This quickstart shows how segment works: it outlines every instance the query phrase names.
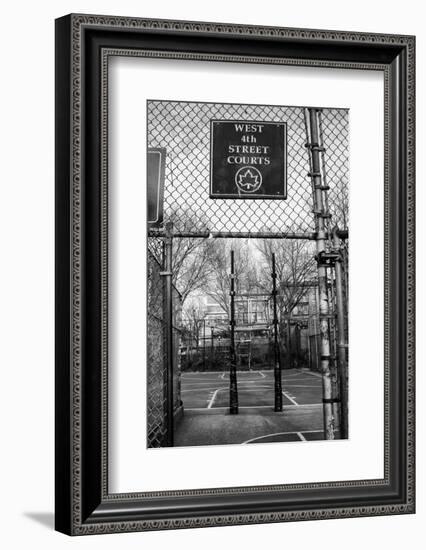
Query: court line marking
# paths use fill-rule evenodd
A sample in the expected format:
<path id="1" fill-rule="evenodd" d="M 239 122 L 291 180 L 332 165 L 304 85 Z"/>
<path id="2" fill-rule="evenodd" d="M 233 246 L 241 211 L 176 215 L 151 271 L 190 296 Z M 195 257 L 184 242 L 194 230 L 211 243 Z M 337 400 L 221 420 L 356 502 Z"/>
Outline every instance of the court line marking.
<path id="1" fill-rule="evenodd" d="M 304 385 L 290 384 L 286 384 L 286 387 L 293 388 L 318 388 L 321 386 L 317 385 Z"/>
<path id="2" fill-rule="evenodd" d="M 211 408 L 216 397 L 218 392 L 220 391 L 220 387 L 219 389 L 215 389 L 217 390 L 213 393 L 212 397 L 207 406 L 207 409 L 209 409 Z"/>
<path id="3" fill-rule="evenodd" d="M 299 432 L 277 432 L 275 433 L 266 434 L 248 440 L 242 443 L 243 445 L 246 444 L 262 439 L 273 436 L 280 435 L 291 435 L 296 434 L 301 437 L 303 437 L 301 433 Z M 309 430 L 304 432 L 305 433 L 321 433 L 324 431 L 322 430 Z M 305 438 L 301 439 L 306 441 L 306 439 Z"/>
<path id="4" fill-rule="evenodd" d="M 306 380 L 312 381 L 310 382 L 314 382 L 317 380 L 313 380 L 311 377 L 307 378 L 298 378 L 295 376 L 289 376 L 283 375 L 281 380 L 307 381 Z M 274 376 L 272 373 L 269 377 L 263 373 L 262 374 L 262 378 L 265 378 L 272 381 L 274 380 Z M 229 376 L 221 376 L 220 378 L 224 379 L 229 380 Z M 245 380 L 247 378 L 239 378 L 239 381 Z M 318 380 L 318 383 L 321 383 L 321 380 Z M 190 379 L 193 380 L 197 380 L 194 378 Z M 255 379 L 259 379 L 258 377 Z M 197 379 L 200 380 L 201 382 L 201 379 Z"/>
<path id="5" fill-rule="evenodd" d="M 216 382 L 217 384 L 217 380 L 212 380 L 210 381 L 203 382 L 197 383 L 187 383 L 183 381 L 182 382 L 182 386 L 188 387 L 192 387 L 196 386 L 201 390 L 205 389 L 201 386 L 206 385 L 212 385 Z M 238 386 L 250 385 L 255 384 L 260 382 L 260 378 L 256 380 L 252 380 L 240 381 L 238 382 Z M 265 386 L 257 386 L 260 387 L 264 387 L 269 388 L 273 387 L 273 382 L 269 384 L 271 385 Z M 224 380 L 220 383 L 224 383 L 228 382 L 228 380 Z M 268 383 L 268 381 L 262 381 L 263 384 Z M 317 386 L 313 386 L 311 387 L 315 387 Z"/>
<path id="6" fill-rule="evenodd" d="M 283 405 L 283 409 L 305 408 L 322 408 L 322 403 L 316 403 L 312 404 L 308 404 L 288 405 Z M 268 409 L 273 410 L 273 405 L 255 405 L 251 406 L 239 406 L 239 409 L 261 409 L 265 408 Z M 184 407 L 184 411 L 204 411 L 208 408 L 205 407 L 191 408 Z M 213 407 L 213 410 L 228 410 L 229 406 L 224 407 Z"/>
<path id="7" fill-rule="evenodd" d="M 294 405 L 299 406 L 299 404 L 287 393 L 288 392 L 282 391 L 282 393 L 288 400 L 294 404 Z"/>
<path id="8" fill-rule="evenodd" d="M 204 380 L 217 380 L 217 376 L 213 376 L 209 378 L 208 376 L 199 377 L 193 376 L 187 376 L 184 374 L 182 374 L 182 380 L 193 380 L 196 382 L 200 382 Z"/>
<path id="9" fill-rule="evenodd" d="M 317 372 L 307 371 L 299 371 L 300 374 L 307 374 L 314 377 L 322 379 L 322 375 L 321 374 Z"/>
<path id="10" fill-rule="evenodd" d="M 259 390 L 257 389 L 270 389 L 270 387 L 268 386 L 258 386 L 255 388 L 240 388 L 245 392 L 254 392 Z M 203 391 L 209 391 L 218 390 L 216 391 L 228 389 L 228 386 L 222 387 L 212 386 L 214 387 L 206 388 L 202 388 Z M 180 391 L 185 392 L 196 392 L 200 390 L 197 388 L 192 388 L 190 389 L 183 389 Z"/>
<path id="11" fill-rule="evenodd" d="M 229 375 L 229 371 L 225 371 L 221 373 L 211 372 L 183 372 L 182 375 L 183 378 L 187 378 L 192 380 L 196 380 L 210 376 L 214 378 L 218 377 L 222 378 Z M 311 372 L 297 372 L 287 373 L 284 370 L 282 373 L 283 378 L 295 378 L 299 376 L 305 377 L 307 376 L 321 379 L 321 375 L 317 373 Z M 263 371 L 265 370 L 253 371 L 242 371 L 240 370 L 236 373 L 243 375 L 245 374 L 249 376 L 256 374 L 266 378 L 273 378 L 274 374 L 274 370 Z"/>
<path id="12" fill-rule="evenodd" d="M 209 388 L 203 388 L 203 390 L 208 391 L 217 391 L 227 389 L 229 388 L 227 387 L 216 388 L 218 387 L 216 386 Z M 195 392 L 200 391 L 197 389 L 182 389 L 181 392 Z"/>
<path id="13" fill-rule="evenodd" d="M 194 379 L 182 379 L 182 383 L 188 385 L 199 385 L 213 383 L 219 380 L 215 378 L 213 379 L 198 380 Z M 270 379 L 266 378 L 244 379 L 239 379 L 237 384 L 243 384 L 260 382 L 265 383 L 274 384 L 274 379 Z M 310 382 L 311 384 L 316 381 L 312 379 L 300 379 L 300 380 L 283 378 L 281 382 L 286 383 L 290 385 L 298 384 L 300 382 Z M 321 382 L 320 380 L 316 385 L 311 387 L 316 387 L 320 386 Z M 229 378 L 220 378 L 220 380 L 229 381 Z"/>
<path id="14" fill-rule="evenodd" d="M 295 383 L 308 381 L 312 383 L 317 382 L 315 381 L 310 378 L 308 379 L 292 379 L 288 382 L 292 384 Z M 321 381 L 318 381 L 317 386 L 321 384 Z M 281 380 L 286 381 L 286 379 L 284 378 Z"/>

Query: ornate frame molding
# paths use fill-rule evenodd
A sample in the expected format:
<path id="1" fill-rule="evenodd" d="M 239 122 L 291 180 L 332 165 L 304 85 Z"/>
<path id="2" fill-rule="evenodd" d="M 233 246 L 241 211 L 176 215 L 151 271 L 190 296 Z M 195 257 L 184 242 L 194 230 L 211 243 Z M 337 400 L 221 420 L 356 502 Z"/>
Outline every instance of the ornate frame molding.
<path id="1" fill-rule="evenodd" d="M 57 21 L 57 216 L 69 218 L 69 225 L 57 219 L 57 243 L 63 250 L 57 249 L 57 368 L 57 529 L 73 535 L 178 528 L 409 513 L 414 511 L 414 178 L 415 91 L 414 37 L 299 29 L 84 15 L 70 15 Z M 108 391 L 107 316 L 108 312 L 107 245 L 108 218 L 107 213 L 108 176 L 107 168 L 108 76 L 108 58 L 116 55 L 250 63 L 265 63 L 384 71 L 385 81 L 385 301 L 385 475 L 383 480 L 344 481 L 340 482 L 147 493 L 109 494 L 107 487 L 107 407 Z M 272 46 L 286 41 L 306 47 L 323 44 L 328 53 L 336 46 L 354 52 L 349 60 L 310 57 L 199 52 L 180 50 L 120 46 L 120 35 L 135 38 L 138 34 L 146 41 L 155 36 L 198 38 L 198 45 L 203 37 L 231 38 L 238 46 L 258 38 Z M 85 328 L 88 271 L 92 266 L 87 250 L 94 250 L 94 245 L 89 243 L 87 232 L 94 231 L 93 218 L 98 224 L 100 243 L 98 262 L 99 294 L 99 367 L 96 371 L 101 395 L 95 414 L 100 446 L 96 453 L 95 466 L 84 464 L 91 451 L 85 439 L 84 427 L 90 410 L 86 404 L 89 392 L 85 375 L 88 365 L 86 347 L 91 346 Z M 333 492 L 340 490 L 387 487 L 395 484 L 392 474 L 391 438 L 402 437 L 406 446 L 405 469 L 400 472 L 398 496 L 376 505 L 350 506 L 315 506 L 307 501 L 305 510 L 278 508 L 276 496 L 322 489 Z M 220 513 L 221 504 L 217 505 L 217 513 L 154 517 L 142 509 L 130 515 L 128 508 L 136 509 L 143 499 L 187 497 L 220 497 L 237 496 L 242 506 L 226 514 Z M 100 135 L 99 164 L 99 195 L 99 212 L 92 216 L 87 215 L 87 148 L 92 147 L 87 136 L 89 108 L 96 99 L 89 99 L 92 90 L 86 70 L 97 63 L 100 97 L 100 118 L 92 126 Z M 391 342 L 391 270 L 395 268 L 395 239 L 389 227 L 397 214 L 406 228 L 397 255 L 407 282 L 403 289 L 405 346 Z M 406 408 L 405 427 L 397 434 L 392 432 L 391 417 L 393 408 L 391 388 L 391 359 L 397 355 L 403 362 L 397 375 L 404 378 L 406 393 L 399 397 Z M 274 511 L 263 509 L 261 505 L 249 512 L 240 512 L 252 493 L 261 497 L 267 493 L 275 496 Z M 395 137 L 394 103 L 402 94 L 406 108 L 405 134 Z M 356 62 L 356 47 L 367 44 L 390 59 L 382 63 L 366 58 Z M 112 43 L 97 43 L 97 31 L 109 30 L 119 38 Z M 391 152 L 401 150 L 398 167 L 392 165 Z M 395 204 L 395 171 L 403 170 L 396 185 L 400 203 Z M 97 480 L 88 482 L 88 471 L 98 474 Z M 66 313 L 61 308 L 67 300 L 69 305 Z M 69 400 L 63 400 L 64 391 L 68 391 Z"/>

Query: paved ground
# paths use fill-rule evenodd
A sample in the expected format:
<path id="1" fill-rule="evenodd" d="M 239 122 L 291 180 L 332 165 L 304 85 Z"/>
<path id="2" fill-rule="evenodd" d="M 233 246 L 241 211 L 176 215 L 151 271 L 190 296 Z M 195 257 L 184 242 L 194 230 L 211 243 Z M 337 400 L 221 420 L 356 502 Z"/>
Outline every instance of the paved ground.
<path id="1" fill-rule="evenodd" d="M 321 380 L 318 374 L 305 370 L 283 370 L 282 383 L 284 409 L 282 413 L 274 413 L 274 375 L 272 370 L 241 372 L 237 374 L 238 383 L 239 415 L 229 415 L 229 373 L 186 373 L 182 375 L 181 388 L 184 407 L 184 416 L 175 433 L 175 445 L 182 446 L 238 444 L 268 442 L 297 441 L 323 439 L 322 426 L 322 395 Z"/>

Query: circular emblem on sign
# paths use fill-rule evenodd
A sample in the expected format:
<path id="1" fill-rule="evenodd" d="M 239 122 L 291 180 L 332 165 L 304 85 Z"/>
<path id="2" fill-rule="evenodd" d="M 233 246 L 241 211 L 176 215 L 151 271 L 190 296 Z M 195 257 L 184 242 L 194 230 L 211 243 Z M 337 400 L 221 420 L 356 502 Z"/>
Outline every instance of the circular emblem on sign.
<path id="1" fill-rule="evenodd" d="M 260 187 L 262 183 L 262 174 L 257 168 L 253 167 L 242 167 L 235 173 L 235 182 L 238 188 L 238 190 L 244 193 L 255 193 Z"/>

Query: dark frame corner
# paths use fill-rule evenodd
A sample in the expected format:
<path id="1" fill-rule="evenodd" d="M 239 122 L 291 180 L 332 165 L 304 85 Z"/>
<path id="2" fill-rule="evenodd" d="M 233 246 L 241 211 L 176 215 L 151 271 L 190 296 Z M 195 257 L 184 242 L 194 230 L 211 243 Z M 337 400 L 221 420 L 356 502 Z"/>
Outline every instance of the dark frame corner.
<path id="1" fill-rule="evenodd" d="M 56 445 L 56 530 L 71 535 L 333 518 L 413 513 L 415 508 L 414 493 L 414 231 L 415 39 L 411 36 L 386 35 L 180 21 L 157 20 L 89 15 L 68 15 L 56 21 Z M 385 76 L 385 160 L 385 208 L 387 212 L 385 294 L 388 305 L 385 326 L 389 336 L 389 390 L 387 398 L 388 428 L 385 434 L 385 476 L 383 480 L 346 481 L 305 485 L 217 489 L 180 492 L 179 503 L 173 493 L 110 495 L 107 489 L 105 430 L 105 396 L 103 390 L 102 260 L 103 226 L 103 191 L 101 163 L 102 123 L 105 64 L 112 50 L 126 56 L 138 50 L 148 57 L 203 59 L 251 63 L 272 63 L 382 70 Z"/>

